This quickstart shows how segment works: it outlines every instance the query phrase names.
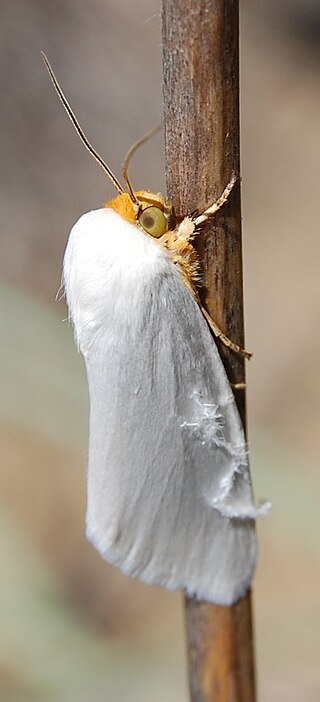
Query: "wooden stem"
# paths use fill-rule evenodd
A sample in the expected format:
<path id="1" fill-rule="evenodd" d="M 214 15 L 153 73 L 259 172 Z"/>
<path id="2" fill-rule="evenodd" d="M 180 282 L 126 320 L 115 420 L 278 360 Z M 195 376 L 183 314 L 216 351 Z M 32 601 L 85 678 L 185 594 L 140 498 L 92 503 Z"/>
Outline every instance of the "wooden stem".
<path id="1" fill-rule="evenodd" d="M 163 0 L 163 44 L 165 143 L 167 189 L 178 217 L 196 210 L 203 211 L 220 196 L 234 172 L 240 176 L 239 131 L 239 0 Z M 251 609 L 250 592 L 241 600 L 229 608 L 186 599 L 186 615 L 191 697 L 192 702 L 254 702 L 255 696 Z M 212 318 L 224 333 L 244 348 L 241 230 L 240 182 L 239 178 L 228 200 L 196 243 L 201 260 L 204 280 L 203 301 Z M 245 383 L 244 362 L 240 355 L 218 346 L 231 384 Z M 244 389 L 238 389 L 236 399 L 244 426 L 246 425 Z"/>

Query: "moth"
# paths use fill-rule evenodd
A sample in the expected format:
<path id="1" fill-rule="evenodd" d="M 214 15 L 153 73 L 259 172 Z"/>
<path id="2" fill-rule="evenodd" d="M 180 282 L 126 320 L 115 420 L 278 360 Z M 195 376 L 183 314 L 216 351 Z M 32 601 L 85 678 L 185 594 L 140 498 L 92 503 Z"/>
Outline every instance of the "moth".
<path id="1" fill-rule="evenodd" d="M 227 606 L 242 596 L 250 585 L 256 561 L 257 546 L 253 520 L 268 507 L 254 507 L 245 437 L 233 394 L 211 332 L 219 336 L 235 352 L 248 355 L 221 333 L 202 306 L 198 295 L 199 263 L 193 242 L 201 226 L 224 205 L 234 184 L 234 175 L 219 199 L 201 214 L 187 216 L 175 224 L 171 205 L 161 194 L 133 189 L 128 174 L 128 163 L 142 139 L 132 147 L 122 169 L 124 188 L 89 142 L 62 91 L 47 58 L 43 55 L 52 82 L 67 113 L 85 146 L 98 162 L 114 185 L 118 194 L 101 208 L 82 215 L 70 232 L 63 263 L 63 282 L 76 342 L 85 359 L 90 397 L 90 420 L 86 528 L 87 537 L 104 559 L 132 577 L 173 590 L 184 590 L 189 596 Z"/>

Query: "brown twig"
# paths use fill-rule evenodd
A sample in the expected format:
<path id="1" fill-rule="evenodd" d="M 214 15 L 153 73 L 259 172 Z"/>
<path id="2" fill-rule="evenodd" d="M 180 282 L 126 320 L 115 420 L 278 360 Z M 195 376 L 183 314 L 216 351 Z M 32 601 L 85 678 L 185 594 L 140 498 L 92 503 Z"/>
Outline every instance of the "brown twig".
<path id="1" fill-rule="evenodd" d="M 164 107 L 165 121 L 165 145 L 168 194 L 178 216 L 195 211 L 202 212 L 221 194 L 233 173 L 240 174 L 239 141 L 239 0 L 163 0 Z M 254 702 L 255 698 L 250 592 L 241 600 L 229 608 L 186 599 L 186 614 L 191 696 L 192 702 Z M 240 184 L 239 178 L 228 201 L 206 228 L 197 245 L 202 262 L 204 280 L 203 301 L 212 318 L 228 337 L 243 347 L 244 343 L 243 324 Z M 237 388 L 236 401 L 245 426 L 244 359 L 219 345 L 220 352 L 231 383 Z"/>

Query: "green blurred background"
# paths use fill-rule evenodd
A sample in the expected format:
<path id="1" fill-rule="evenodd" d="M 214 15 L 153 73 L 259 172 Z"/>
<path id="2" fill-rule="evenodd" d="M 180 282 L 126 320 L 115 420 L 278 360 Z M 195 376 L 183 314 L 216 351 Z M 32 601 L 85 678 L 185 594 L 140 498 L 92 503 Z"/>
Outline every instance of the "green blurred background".
<path id="1" fill-rule="evenodd" d="M 164 592 L 127 579 L 103 562 L 84 539 L 85 481 L 88 403 L 83 364 L 74 347 L 63 301 L 55 302 L 61 274 L 61 261 L 69 230 L 81 213 L 99 206 L 114 193 L 98 167 L 81 146 L 54 93 L 39 55 L 45 50 L 85 130 L 110 167 L 117 173 L 125 150 L 138 136 L 160 121 L 162 113 L 160 7 L 156 0 L 52 0 L 4 0 L 1 4 L 1 239 L 0 243 L 1 329 L 1 453 L 0 702 L 123 702 L 187 702 L 181 595 Z M 252 468 L 256 495 L 273 500 L 273 514 L 259 524 L 260 560 L 254 587 L 258 680 L 261 701 L 315 702 L 320 696 L 319 633 L 319 431 L 320 381 L 318 369 L 320 287 L 319 283 L 320 39 L 320 3 L 294 0 L 242 1 L 241 71 L 243 211 L 247 347 L 255 353 L 248 369 L 248 397 Z M 131 170 L 135 186 L 164 190 L 163 146 L 160 134 L 140 151 Z"/>

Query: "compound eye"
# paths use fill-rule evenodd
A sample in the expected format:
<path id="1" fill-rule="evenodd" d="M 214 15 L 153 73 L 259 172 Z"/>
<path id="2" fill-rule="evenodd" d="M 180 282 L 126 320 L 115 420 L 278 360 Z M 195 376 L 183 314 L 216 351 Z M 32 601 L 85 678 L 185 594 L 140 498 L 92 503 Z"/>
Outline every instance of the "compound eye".
<path id="1" fill-rule="evenodd" d="M 142 211 L 139 217 L 139 223 L 147 233 L 156 238 L 161 237 L 168 230 L 168 226 L 167 219 L 163 212 L 158 207 L 154 206 L 150 206 Z"/>

